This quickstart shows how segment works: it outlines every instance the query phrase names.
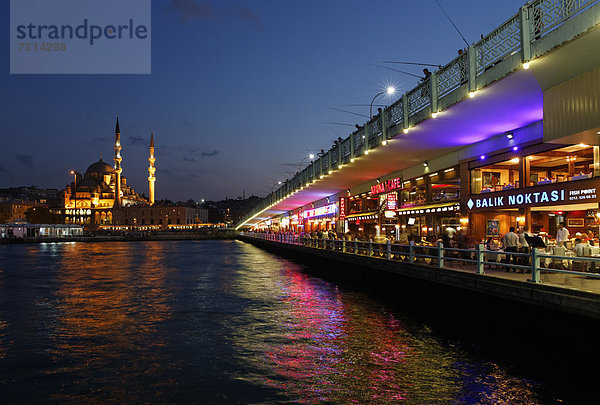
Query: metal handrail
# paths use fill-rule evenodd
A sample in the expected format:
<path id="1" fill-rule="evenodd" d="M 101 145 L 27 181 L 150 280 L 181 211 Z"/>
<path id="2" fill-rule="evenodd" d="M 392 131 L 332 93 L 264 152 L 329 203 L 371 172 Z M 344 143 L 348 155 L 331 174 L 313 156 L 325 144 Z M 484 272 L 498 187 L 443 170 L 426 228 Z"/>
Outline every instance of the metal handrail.
<path id="1" fill-rule="evenodd" d="M 577 275 L 583 275 L 594 278 L 600 278 L 600 273 L 594 273 L 583 271 L 547 268 L 539 264 L 540 258 L 549 258 L 555 260 L 564 260 L 600 263 L 600 257 L 570 256 L 560 256 L 543 253 L 533 248 L 531 253 L 497 251 L 483 249 L 483 245 L 478 245 L 477 249 L 469 249 L 449 247 L 444 247 L 441 243 L 436 246 L 431 246 L 410 244 L 408 245 L 388 242 L 384 243 L 377 242 L 339 239 L 318 238 L 295 235 L 291 237 L 284 235 L 247 232 L 242 232 L 243 235 L 268 240 L 314 248 L 337 251 L 347 254 L 354 254 L 362 256 L 377 257 L 386 260 L 407 260 L 413 264 L 417 258 L 431 259 L 430 266 L 436 262 L 438 268 L 445 268 L 444 264 L 445 260 L 476 264 L 476 273 L 485 274 L 483 266 L 497 266 L 512 269 L 525 270 L 532 273 L 532 277 L 530 281 L 536 283 L 541 282 L 540 275 L 541 271 Z M 511 261 L 497 262 L 485 260 L 485 254 L 501 254 L 507 257 L 512 257 Z M 514 261 L 514 257 L 519 257 L 531 259 L 531 265 L 518 264 Z M 468 253 L 470 257 L 460 257 L 448 256 L 449 252 L 462 253 Z M 418 253 L 414 251 L 427 249 L 437 252 L 437 255 Z"/>

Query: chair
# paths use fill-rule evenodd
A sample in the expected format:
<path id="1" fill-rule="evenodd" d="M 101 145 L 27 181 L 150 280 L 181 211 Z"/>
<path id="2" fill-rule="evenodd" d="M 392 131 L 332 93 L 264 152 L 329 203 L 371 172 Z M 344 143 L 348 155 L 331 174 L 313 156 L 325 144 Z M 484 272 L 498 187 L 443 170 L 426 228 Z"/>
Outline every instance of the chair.
<path id="1" fill-rule="evenodd" d="M 576 271 L 585 272 L 589 272 L 590 262 L 584 261 L 579 261 L 575 259 L 574 259 L 572 263 L 572 270 Z M 582 250 L 582 255 L 579 257 L 590 257 L 592 252 L 592 248 L 588 246 L 584 246 Z"/>
<path id="2" fill-rule="evenodd" d="M 554 249 L 553 255 L 556 256 L 566 256 L 566 248 L 563 246 L 556 246 Z M 557 268 L 562 269 L 563 267 L 563 259 L 561 258 L 554 258 L 553 256 L 551 264 L 552 268 Z"/>

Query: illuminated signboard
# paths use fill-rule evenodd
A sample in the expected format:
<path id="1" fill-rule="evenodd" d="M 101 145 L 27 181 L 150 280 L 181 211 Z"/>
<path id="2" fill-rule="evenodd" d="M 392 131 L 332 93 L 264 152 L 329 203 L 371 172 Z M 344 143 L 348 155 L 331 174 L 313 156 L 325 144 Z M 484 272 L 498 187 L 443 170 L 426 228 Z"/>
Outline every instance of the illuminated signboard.
<path id="1" fill-rule="evenodd" d="M 477 210 L 495 208 L 513 208 L 531 206 L 547 206 L 567 204 L 586 203 L 595 203 L 600 200 L 600 196 L 598 188 L 598 180 L 575 181 L 558 183 L 523 189 L 516 189 L 491 193 L 485 193 L 469 196 L 466 205 L 472 211 Z"/>
<path id="2" fill-rule="evenodd" d="M 339 202 L 339 218 L 340 220 L 344 220 L 346 216 L 346 212 L 347 198 L 345 197 L 340 197 Z"/>
<path id="3" fill-rule="evenodd" d="M 402 179 L 399 177 L 394 179 L 388 180 L 371 186 L 371 194 L 374 195 L 385 193 L 402 188 Z"/>
<path id="4" fill-rule="evenodd" d="M 303 217 L 306 218 L 310 218 L 318 216 L 328 215 L 331 214 L 335 214 L 336 210 L 336 204 L 330 204 L 321 207 L 308 210 L 304 211 L 303 213 Z"/>
<path id="5" fill-rule="evenodd" d="M 392 211 L 397 209 L 397 194 L 395 193 L 391 193 L 387 194 L 387 210 L 391 210 Z"/>

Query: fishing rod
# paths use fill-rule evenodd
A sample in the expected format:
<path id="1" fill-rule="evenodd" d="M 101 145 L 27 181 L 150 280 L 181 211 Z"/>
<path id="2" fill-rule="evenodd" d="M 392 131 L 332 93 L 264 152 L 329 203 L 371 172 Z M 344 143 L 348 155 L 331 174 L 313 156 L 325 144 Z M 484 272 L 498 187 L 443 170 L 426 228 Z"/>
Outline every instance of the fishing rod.
<path id="1" fill-rule="evenodd" d="M 397 72 L 412 76 L 417 78 L 422 79 L 422 77 L 418 75 L 400 70 L 399 69 L 395 69 L 390 67 L 377 65 L 373 64 L 368 64 L 371 66 L 372 66 Z"/>
<path id="2" fill-rule="evenodd" d="M 450 22 L 456 30 L 463 40 L 467 46 L 468 48 L 469 44 L 463 35 L 458 28 L 454 23 L 447 13 L 445 11 L 440 4 L 438 0 L 435 0 L 438 6 Z"/>
<path id="3" fill-rule="evenodd" d="M 331 107 L 326 107 L 329 109 L 333 110 L 347 113 L 363 117 L 368 118 L 370 118 L 366 115 L 349 111 L 337 108 Z"/>
<path id="4" fill-rule="evenodd" d="M 328 129 L 332 131 L 333 133 L 339 137 L 340 135 L 339 133 L 330 127 L 328 125 Z"/>
<path id="5" fill-rule="evenodd" d="M 320 123 L 327 124 L 340 125 L 349 126 L 353 127 L 355 125 L 351 124 L 335 122 L 322 122 Z"/>
<path id="6" fill-rule="evenodd" d="M 424 63 L 409 62 L 393 61 L 384 61 L 381 63 L 398 64 L 415 65 L 419 66 L 423 66 L 436 67 L 440 69 L 443 67 L 440 65 Z"/>

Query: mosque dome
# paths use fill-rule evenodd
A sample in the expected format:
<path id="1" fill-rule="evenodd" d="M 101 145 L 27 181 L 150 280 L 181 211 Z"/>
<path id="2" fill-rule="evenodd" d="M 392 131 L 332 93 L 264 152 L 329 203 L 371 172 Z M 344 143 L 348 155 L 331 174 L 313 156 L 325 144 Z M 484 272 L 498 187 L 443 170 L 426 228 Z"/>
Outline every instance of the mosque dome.
<path id="1" fill-rule="evenodd" d="M 101 158 L 100 160 L 90 165 L 87 169 L 85 174 L 111 174 L 115 172 L 115 169 L 110 165 L 104 162 L 103 162 Z"/>

